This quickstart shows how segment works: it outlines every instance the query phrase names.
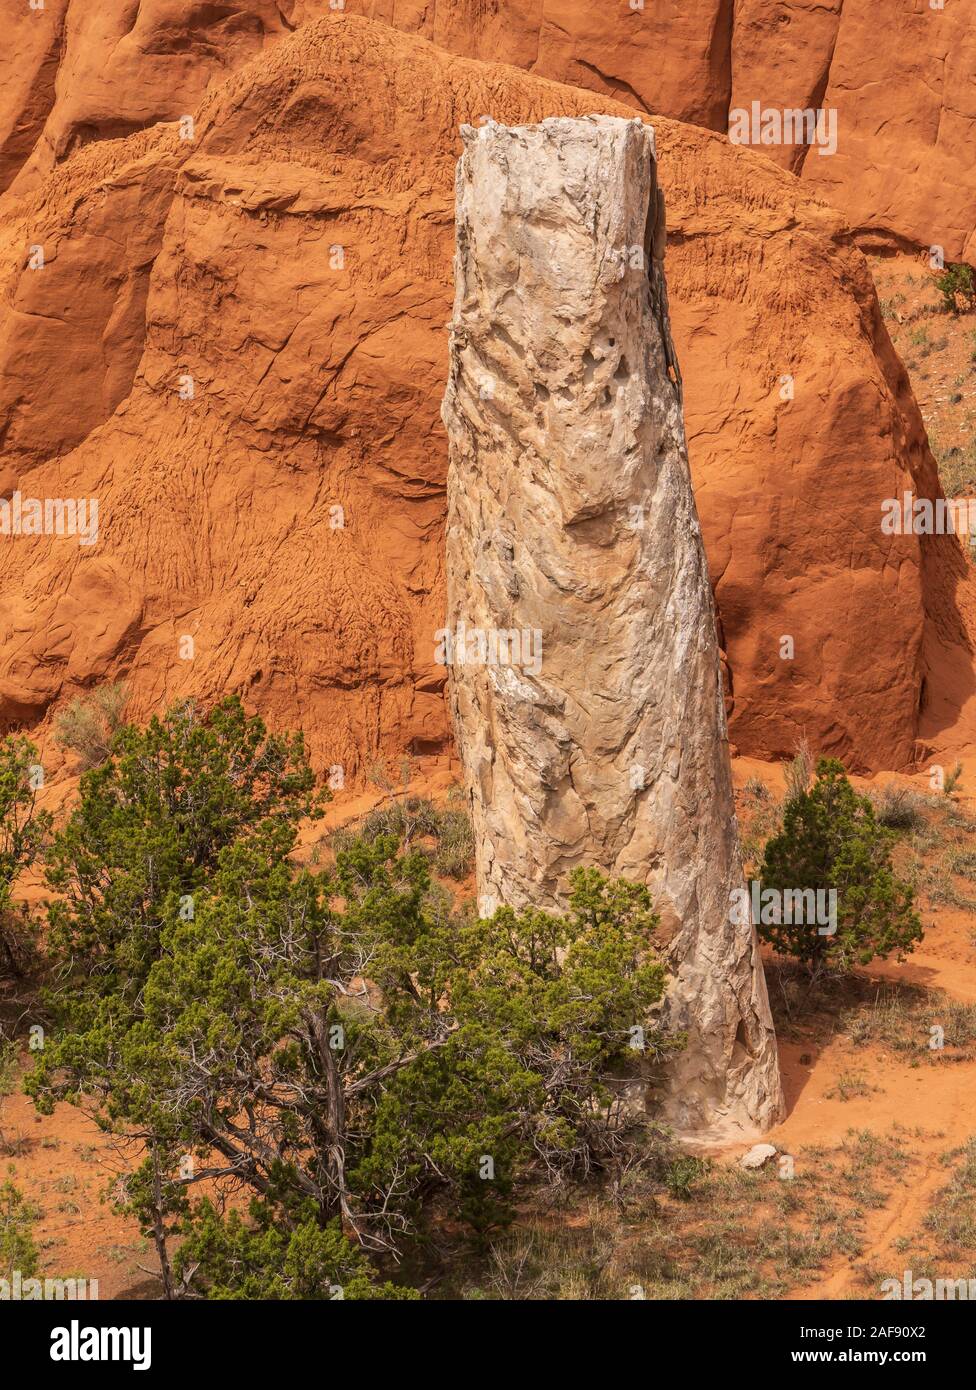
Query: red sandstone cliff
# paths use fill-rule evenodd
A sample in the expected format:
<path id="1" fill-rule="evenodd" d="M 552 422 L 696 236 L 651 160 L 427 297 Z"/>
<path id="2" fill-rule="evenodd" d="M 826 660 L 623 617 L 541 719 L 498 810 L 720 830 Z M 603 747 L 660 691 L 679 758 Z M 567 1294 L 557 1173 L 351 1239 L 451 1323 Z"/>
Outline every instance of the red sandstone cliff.
<path id="1" fill-rule="evenodd" d="M 458 125 L 489 115 L 505 123 L 629 107 L 513 69 L 455 58 L 424 41 L 349 15 L 324 16 L 284 33 L 305 11 L 252 6 L 183 8 L 159 3 L 88 30 L 70 7 L 52 97 L 14 120 L 4 148 L 11 187 L 0 203 L 0 488 L 44 496 L 100 498 L 100 541 L 87 549 L 66 538 L 19 538 L 0 545 L 0 722 L 40 722 L 55 702 L 94 682 L 125 675 L 137 716 L 183 693 L 209 697 L 235 687 L 276 723 L 305 726 L 320 764 L 339 762 L 353 775 L 379 755 L 445 746 L 449 734 L 432 633 L 442 624 L 446 443 L 438 412 L 446 371 Z M 859 767 L 904 766 L 912 757 L 923 698 L 944 722 L 973 687 L 960 607 L 969 581 L 955 541 L 937 541 L 924 559 L 918 539 L 880 534 L 880 501 L 907 488 L 936 486 L 921 419 L 880 317 L 870 275 L 841 218 L 770 160 L 698 127 L 655 118 L 670 237 L 667 268 L 678 355 L 684 377 L 691 462 L 733 689 L 732 738 L 745 753 L 786 754 L 801 734 Z M 21 16 L 16 50 L 51 77 L 54 48 L 25 40 Z M 191 141 L 170 123 L 188 110 L 196 117 Z M 28 247 L 44 247 L 44 269 L 29 268 Z M 794 638 L 794 660 L 780 658 L 782 636 Z M 781 378 L 793 378 L 793 400 L 781 399 Z"/>
<path id="2" fill-rule="evenodd" d="M 762 0 L 617 0 L 605 5 L 559 0 L 347 0 L 347 9 L 380 18 L 459 54 L 514 64 L 532 72 L 609 95 L 640 110 L 727 131 L 729 111 L 759 101 L 764 108 L 836 108 L 839 142 L 835 156 L 822 157 L 801 147 L 763 146 L 762 155 L 796 171 L 843 212 L 850 224 L 883 244 L 906 239 L 919 246 L 942 245 L 947 258 L 976 261 L 976 6 L 973 0 L 948 0 L 942 9 L 922 0 Z"/>

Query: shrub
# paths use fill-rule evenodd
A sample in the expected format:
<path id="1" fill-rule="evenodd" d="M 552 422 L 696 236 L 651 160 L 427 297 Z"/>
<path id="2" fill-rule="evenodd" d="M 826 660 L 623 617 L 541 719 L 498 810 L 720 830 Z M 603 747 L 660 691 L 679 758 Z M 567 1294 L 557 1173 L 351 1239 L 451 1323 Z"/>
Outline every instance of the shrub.
<path id="1" fill-rule="evenodd" d="M 276 1226 L 272 1206 L 256 1199 L 252 1201 L 247 1221 L 236 1209 L 223 1217 L 208 1199 L 202 1200 L 174 1261 L 174 1271 L 183 1288 L 191 1286 L 197 1295 L 210 1299 L 330 1301 L 341 1297 L 345 1301 L 418 1298 L 414 1290 L 387 1283 L 377 1284 L 368 1260 L 359 1249 L 343 1236 L 338 1221 L 323 1229 L 310 1214 L 284 1230 Z"/>
<path id="2" fill-rule="evenodd" d="M 9 1038 L 0 1025 L 0 1152 L 11 1155 L 17 1152 L 20 1146 L 17 1141 L 8 1140 L 3 1128 L 3 1099 L 13 1091 L 17 1081 L 19 1056 L 17 1046 L 13 1040 Z"/>
<path id="3" fill-rule="evenodd" d="M 794 797 L 786 806 L 782 832 L 768 842 L 759 875 L 763 889 L 837 892 L 836 931 L 823 935 L 815 924 L 783 921 L 757 924 L 758 933 L 780 953 L 798 958 L 815 977 L 828 964 L 839 972 L 894 953 L 901 959 L 922 938 L 922 926 L 914 910 L 912 888 L 894 876 L 891 863 L 892 833 L 877 823 L 870 798 L 857 796 L 838 760 L 820 759 L 813 788 Z"/>
<path id="4" fill-rule="evenodd" d="M 15 1271 L 19 1271 L 24 1278 L 33 1277 L 38 1269 L 38 1253 L 33 1234 L 33 1225 L 41 1213 L 8 1178 L 0 1187 L 0 1277 L 12 1282 Z M 10 1168 L 11 1177 L 14 1170 Z"/>
<path id="5" fill-rule="evenodd" d="M 748 779 L 743 788 L 743 794 L 745 798 L 759 804 L 772 800 L 772 794 L 769 788 L 757 777 L 753 776 Z"/>
<path id="6" fill-rule="evenodd" d="M 344 1281 L 339 1225 L 362 1252 L 399 1251 L 438 1195 L 481 1242 L 510 1219 L 512 1196 L 530 1173 L 554 1184 L 616 1163 L 638 1126 L 616 1083 L 632 1060 L 632 1028 L 640 1023 L 651 1056 L 663 1047 L 648 1016 L 664 992 L 665 972 L 650 943 L 656 920 L 647 889 L 577 869 L 566 917 L 502 909 L 489 921 L 432 909 L 429 859 L 386 836 L 356 841 L 339 853 L 334 871 L 316 876 L 291 864 L 296 827 L 274 819 L 224 843 L 195 890 L 193 914 L 183 913 L 174 887 L 153 904 L 153 947 L 147 950 L 141 910 L 110 930 L 107 920 L 87 952 L 64 1014 L 66 1026 L 38 1059 L 26 1086 L 43 1111 L 60 1098 L 84 1099 L 104 1127 L 142 1142 L 148 1158 L 126 1184 L 125 1204 L 157 1244 L 168 1294 L 178 1293 L 181 1279 L 206 1296 L 225 1297 L 268 1285 L 281 1259 L 313 1271 L 266 1296 L 309 1297 L 309 1288 Z M 191 1201 L 192 1187 L 203 1180 L 226 1192 L 248 1187 L 256 1201 L 248 1219 L 220 1222 L 206 1203 Z M 100 806 L 115 763 L 88 775 L 78 818 L 105 826 Z M 171 883 L 194 882 L 191 840 L 167 840 Z M 176 1233 L 189 1253 L 168 1270 L 167 1242 Z"/>
<path id="7" fill-rule="evenodd" d="M 55 736 L 61 746 L 76 753 L 84 770 L 98 766 L 110 755 L 115 735 L 122 726 L 124 709 L 128 699 L 128 692 L 122 683 L 101 686 L 88 696 L 74 699 L 56 721 Z"/>
<path id="8" fill-rule="evenodd" d="M 690 1200 L 695 1194 L 696 1184 L 707 1174 L 708 1166 L 702 1159 L 689 1155 L 679 1155 L 668 1164 L 665 1178 L 667 1190 L 671 1196 L 683 1200 Z"/>
<path id="9" fill-rule="evenodd" d="M 33 962 L 35 928 L 25 904 L 16 904 L 13 899 L 14 886 L 20 875 L 32 867 L 41 851 L 52 824 L 51 815 L 37 808 L 39 784 L 35 771 L 39 766 L 37 749 L 23 737 L 9 737 L 0 741 L 0 968 L 15 976 L 22 976 Z"/>
<path id="10" fill-rule="evenodd" d="M 433 802 L 423 797 L 405 795 L 372 810 L 354 830 L 343 828 L 333 833 L 332 844 L 336 850 L 346 847 L 360 838 L 371 844 L 382 836 L 395 836 L 404 848 L 408 849 L 424 838 L 436 837 L 439 831 L 439 813 Z"/>
<path id="11" fill-rule="evenodd" d="M 976 879 L 976 849 L 958 849 L 950 852 L 951 872 L 971 879 Z"/>
<path id="12" fill-rule="evenodd" d="M 413 849 L 428 856 L 439 873 L 458 880 L 463 879 L 471 870 L 474 858 L 474 839 L 470 819 L 464 811 L 452 808 L 440 809 L 428 798 L 405 796 L 372 811 L 355 828 L 343 827 L 333 832 L 330 838 L 331 847 L 337 853 L 347 849 L 359 840 L 372 844 L 381 836 L 395 836 L 404 850 Z M 424 841 L 434 841 L 433 846 L 428 848 Z"/>
<path id="13" fill-rule="evenodd" d="M 958 787 L 961 781 L 963 769 L 961 762 L 957 762 L 951 771 L 946 775 L 942 789 L 945 796 L 949 797 Z"/>
<path id="14" fill-rule="evenodd" d="M 956 314 L 976 308 L 976 282 L 972 268 L 967 264 L 948 264 L 942 273 L 935 277 L 935 283 L 943 298 L 944 311 Z"/>
<path id="15" fill-rule="evenodd" d="M 846 1102 L 850 1100 L 863 1098 L 878 1090 L 869 1082 L 861 1071 L 844 1071 L 839 1074 L 833 1086 L 824 1093 L 826 1099 L 834 1099 Z"/>
<path id="16" fill-rule="evenodd" d="M 926 803 L 924 798 L 910 788 L 891 783 L 880 789 L 871 789 L 868 795 L 874 808 L 875 818 L 880 825 L 895 830 L 918 830 L 927 824 L 922 813 Z"/>
<path id="17" fill-rule="evenodd" d="M 910 1053 L 936 1064 L 957 1056 L 971 1061 L 976 1043 L 976 1004 L 955 1001 L 943 993 L 914 987 L 885 986 L 878 990 L 868 1007 L 862 1002 L 844 1011 L 841 1017 L 841 1027 L 857 1045 L 869 1042 L 883 1045 L 897 1052 Z M 943 1029 L 943 1046 L 933 1046 L 933 1028 L 936 1024 Z"/>
<path id="18" fill-rule="evenodd" d="M 947 904 L 970 912 L 976 909 L 976 900 L 958 889 L 953 876 L 960 872 L 957 868 L 953 854 L 949 851 L 942 854 L 932 862 L 917 862 L 911 866 L 912 880 L 917 889 L 926 895 L 931 904 Z"/>
<path id="19" fill-rule="evenodd" d="M 465 812 L 458 810 L 448 810 L 441 813 L 437 836 L 437 847 L 434 857 L 434 865 L 438 872 L 454 879 L 462 879 L 472 870 L 474 859 L 474 836 L 470 820 Z"/>

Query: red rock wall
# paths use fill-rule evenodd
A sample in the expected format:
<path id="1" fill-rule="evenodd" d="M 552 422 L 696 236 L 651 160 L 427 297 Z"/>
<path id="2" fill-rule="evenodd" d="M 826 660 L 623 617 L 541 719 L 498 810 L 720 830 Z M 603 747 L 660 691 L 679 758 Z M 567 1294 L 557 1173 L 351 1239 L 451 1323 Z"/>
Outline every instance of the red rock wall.
<path id="1" fill-rule="evenodd" d="M 645 0 L 643 10 L 624 0 L 599 5 L 576 0 L 430 0 L 347 0 L 347 10 L 381 19 L 460 54 L 507 63 L 613 97 L 640 110 L 726 131 L 729 110 L 758 100 L 767 108 L 834 107 L 838 113 L 838 150 L 831 158 L 788 147 L 762 147 L 763 156 L 794 170 L 832 201 L 854 228 L 869 230 L 879 241 L 943 246 L 948 259 L 976 259 L 976 0 L 946 0 L 943 10 L 924 0 L 770 0 Z"/>
<path id="2" fill-rule="evenodd" d="M 95 139 L 0 202 L 0 425 L 5 442 L 3 483 L 42 496 L 100 497 L 100 542 L 87 550 L 64 538 L 21 538 L 0 543 L 0 723 L 38 722 L 56 702 L 100 680 L 126 676 L 137 716 L 185 693 L 208 698 L 238 688 L 276 724 L 306 727 L 319 765 L 341 762 L 350 776 L 403 749 L 439 749 L 449 736 L 432 633 L 442 624 L 446 443 L 440 422 L 452 282 L 453 188 L 459 124 L 487 114 L 508 123 L 627 107 L 514 70 L 460 59 L 383 25 L 341 15 L 312 21 L 209 88 L 189 143 L 170 126 L 112 141 Z M 921 419 L 881 321 L 868 268 L 839 220 L 788 173 L 704 130 L 655 120 L 671 232 L 666 271 L 685 392 L 692 467 L 732 683 L 732 737 L 744 753 L 787 754 L 800 734 L 858 767 L 902 766 L 912 757 L 923 678 L 933 660 L 955 659 L 956 683 L 939 707 L 942 720 L 973 685 L 960 610 L 967 582 L 955 541 L 938 541 L 927 556 L 915 538 L 880 535 L 880 501 L 908 486 L 935 486 Z M 45 270 L 27 269 L 25 247 L 45 246 Z M 780 660 L 781 636 L 794 637 L 795 660 Z M 794 377 L 794 400 L 780 400 L 781 376 Z M 193 378 L 193 400 L 179 398 L 182 378 Z M 184 636 L 194 637 L 194 658 L 180 654 Z"/>

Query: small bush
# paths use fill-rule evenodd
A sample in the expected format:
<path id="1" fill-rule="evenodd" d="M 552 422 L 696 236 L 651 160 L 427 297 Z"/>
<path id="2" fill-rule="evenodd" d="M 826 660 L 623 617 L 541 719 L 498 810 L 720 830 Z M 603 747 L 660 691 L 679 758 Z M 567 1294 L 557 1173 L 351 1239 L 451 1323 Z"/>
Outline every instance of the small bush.
<path id="1" fill-rule="evenodd" d="M 456 810 L 441 812 L 437 834 L 438 845 L 434 857 L 434 866 L 440 874 L 456 879 L 463 879 L 471 870 L 474 859 L 474 838 L 470 819 L 464 812 Z"/>
<path id="2" fill-rule="evenodd" d="M 913 879 L 918 890 L 925 894 L 932 905 L 948 905 L 968 911 L 976 910 L 976 900 L 959 890 L 954 881 L 954 876 L 960 872 L 951 851 L 939 856 L 933 863 L 919 863 L 914 866 Z"/>
<path id="3" fill-rule="evenodd" d="M 757 785 L 763 788 L 763 795 L 751 791 L 748 783 L 743 790 L 743 809 L 750 814 L 742 820 L 741 846 L 744 864 L 751 867 L 761 860 L 765 844 L 769 838 L 781 829 L 783 806 L 761 782 Z"/>
<path id="4" fill-rule="evenodd" d="M 953 1000 L 943 993 L 916 988 L 884 986 L 880 988 L 875 998 L 866 1008 L 863 1003 L 844 1011 L 840 1023 L 856 1046 L 868 1042 L 882 1045 L 898 1053 L 909 1054 L 936 1064 L 947 1060 L 971 1060 L 976 1046 L 976 1005 Z M 933 1030 L 938 1025 L 942 1030 L 942 1046 L 933 1045 Z"/>
<path id="5" fill-rule="evenodd" d="M 759 804 L 769 801 L 773 797 L 770 789 L 757 777 L 753 776 L 748 779 L 743 788 L 744 797 Z"/>
<path id="6" fill-rule="evenodd" d="M 952 872 L 976 881 L 976 850 L 968 849 L 959 849 L 951 853 L 950 859 Z"/>
<path id="7" fill-rule="evenodd" d="M 88 696 L 74 699 L 56 721 L 55 737 L 61 746 L 75 753 L 80 759 L 82 770 L 86 771 L 103 763 L 111 754 L 114 737 L 122 726 L 124 709 L 128 699 L 128 692 L 123 684 L 117 683 L 99 687 Z"/>
<path id="8" fill-rule="evenodd" d="M 900 958 L 922 938 L 922 927 L 914 908 L 912 886 L 894 876 L 891 863 L 892 833 L 877 822 L 870 799 L 856 795 L 839 761 L 821 758 L 814 787 L 792 798 L 785 807 L 783 831 L 768 842 L 759 875 L 762 890 L 836 892 L 836 919 L 832 933 L 822 932 L 819 923 L 785 921 L 786 913 L 775 913 L 780 921 L 759 921 L 757 931 L 780 953 L 803 961 L 814 978 L 829 964 L 841 972 L 894 953 Z"/>
<path id="9" fill-rule="evenodd" d="M 942 789 L 945 796 L 949 796 L 956 790 L 960 783 L 963 771 L 961 762 L 957 762 L 951 772 L 945 777 L 944 784 Z"/>
<path id="10" fill-rule="evenodd" d="M 806 792 L 813 774 L 814 760 L 808 740 L 804 737 L 796 746 L 796 753 L 786 772 L 786 799 L 787 805 Z"/>
<path id="11" fill-rule="evenodd" d="M 18 1049 L 13 1040 L 7 1037 L 0 1024 L 0 1152 L 11 1155 L 18 1151 L 19 1143 L 8 1140 L 2 1127 L 3 1107 L 3 1099 L 11 1093 L 17 1083 L 18 1069 Z"/>
<path id="12" fill-rule="evenodd" d="M 888 299 L 883 298 L 879 300 L 882 317 L 886 320 L 895 320 L 900 322 L 902 317 L 899 311 L 900 307 L 905 304 L 906 300 L 905 294 L 899 293 Z"/>
<path id="13" fill-rule="evenodd" d="M 844 1102 L 854 1099 L 864 1098 L 879 1089 L 869 1083 L 861 1071 L 848 1071 L 839 1074 L 833 1087 L 824 1093 L 827 1099 L 836 1099 Z"/>
<path id="14" fill-rule="evenodd" d="M 0 1277 L 12 1283 L 15 1270 L 19 1271 L 23 1277 L 34 1277 L 38 1267 L 38 1252 L 33 1236 L 33 1227 L 40 1214 L 38 1210 L 8 1178 L 0 1187 Z"/>
<path id="15" fill-rule="evenodd" d="M 371 844 L 383 835 L 394 835 L 405 849 L 410 848 L 413 842 L 421 838 L 436 836 L 439 822 L 437 809 L 428 798 L 409 796 L 397 799 L 386 805 L 378 807 L 367 815 L 359 827 L 356 835 L 347 834 L 351 840 L 359 837 Z M 335 837 L 337 843 L 345 837 L 338 831 Z"/>
<path id="16" fill-rule="evenodd" d="M 937 463 L 939 478 L 947 499 L 970 495 L 976 486 L 976 458 L 971 444 L 965 451 L 957 445 L 946 446 L 933 436 L 930 442 L 933 454 Z"/>
<path id="17" fill-rule="evenodd" d="M 891 783 L 880 789 L 872 789 L 868 794 L 874 809 L 876 819 L 878 823 L 893 830 L 918 830 L 925 826 L 926 822 L 922 813 L 926 803 L 920 795 L 909 788 Z"/>
<path id="18" fill-rule="evenodd" d="M 935 283 L 943 298 L 943 307 L 946 312 L 955 314 L 971 311 L 976 307 L 976 282 L 972 268 L 967 264 L 951 264 L 946 266 L 942 274 L 935 277 Z"/>
<path id="19" fill-rule="evenodd" d="M 29 972 L 34 963 L 36 929 L 26 904 L 14 902 L 13 894 L 19 876 L 31 869 L 41 852 L 52 825 L 51 813 L 37 809 L 37 799 L 40 783 L 35 774 L 39 766 L 37 749 L 23 737 L 9 737 L 0 741 L 0 973 L 21 977 Z"/>
<path id="20" fill-rule="evenodd" d="M 576 1229 L 518 1231 L 496 1239 L 489 1250 L 487 1288 L 480 1297 L 508 1301 L 602 1301 L 621 1297 L 625 1287 L 621 1279 L 614 1280 L 611 1271 L 616 1243 L 614 1232 L 607 1222 L 597 1217 L 592 1224 Z"/>
<path id="21" fill-rule="evenodd" d="M 671 1161 L 666 1172 L 665 1179 L 667 1190 L 671 1196 L 681 1200 L 689 1200 L 693 1197 L 696 1186 L 708 1171 L 708 1166 L 702 1159 L 689 1155 L 680 1155 Z"/>
<path id="22" fill-rule="evenodd" d="M 474 857 L 474 841 L 472 828 L 467 814 L 459 809 L 440 809 L 427 798 L 406 795 L 375 809 L 354 827 L 341 827 L 332 833 L 329 843 L 336 854 L 346 851 L 359 840 L 373 845 L 381 836 L 395 836 L 404 850 L 415 850 L 424 854 L 439 873 L 458 880 L 463 879 L 471 870 Z M 424 841 L 434 841 L 432 847 Z"/>

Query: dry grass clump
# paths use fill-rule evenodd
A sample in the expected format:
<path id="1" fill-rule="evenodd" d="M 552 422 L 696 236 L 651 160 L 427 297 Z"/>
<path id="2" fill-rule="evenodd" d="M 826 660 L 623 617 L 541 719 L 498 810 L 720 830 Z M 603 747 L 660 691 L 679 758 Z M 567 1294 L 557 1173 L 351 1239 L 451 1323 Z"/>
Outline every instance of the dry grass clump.
<path id="1" fill-rule="evenodd" d="M 358 837 L 373 843 L 380 835 L 395 835 L 406 849 L 418 850 L 428 855 L 435 870 L 442 875 L 458 880 L 465 878 L 472 868 L 474 859 L 474 839 L 470 821 L 466 813 L 457 807 L 440 808 L 426 797 L 404 796 L 375 809 L 357 824 L 334 831 L 329 840 L 330 848 L 337 853 L 346 848 Z"/>
<path id="2" fill-rule="evenodd" d="M 869 1043 L 878 1044 L 919 1061 L 926 1059 L 934 1062 L 971 1060 L 976 1054 L 976 1005 L 956 1001 L 944 994 L 917 987 L 892 985 L 879 987 L 872 1002 L 859 1004 L 841 1014 L 841 1026 L 856 1044 Z M 933 1046 L 941 1040 L 942 1046 Z"/>
<path id="3" fill-rule="evenodd" d="M 922 829 L 927 824 L 925 813 L 929 808 L 930 800 L 908 787 L 894 783 L 890 783 L 881 788 L 869 788 L 867 795 L 872 804 L 876 820 L 888 828 L 898 831 Z"/>
<path id="4" fill-rule="evenodd" d="M 130 694 L 122 682 L 97 687 L 89 695 L 72 700 L 56 721 L 55 736 L 58 743 L 78 756 L 83 770 L 95 768 L 110 756 L 114 736 L 123 723 L 123 713 Z"/>

